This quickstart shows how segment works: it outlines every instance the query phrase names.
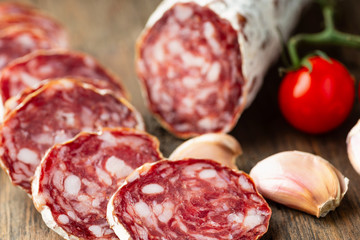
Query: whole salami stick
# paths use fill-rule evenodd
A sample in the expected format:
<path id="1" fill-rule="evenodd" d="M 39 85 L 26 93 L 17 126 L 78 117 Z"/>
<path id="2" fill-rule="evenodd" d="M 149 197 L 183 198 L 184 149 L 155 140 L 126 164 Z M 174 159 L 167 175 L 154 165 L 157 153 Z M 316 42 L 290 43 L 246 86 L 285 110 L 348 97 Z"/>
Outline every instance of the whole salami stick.
<path id="1" fill-rule="evenodd" d="M 209 132 L 228 132 L 233 128 L 244 109 L 251 104 L 261 85 L 265 74 L 271 63 L 276 59 L 280 52 L 282 39 L 288 37 L 305 5 L 312 0 L 261 0 L 257 1 L 239 0 L 164 0 L 148 20 L 146 27 L 137 42 L 137 56 L 136 60 L 137 72 L 143 87 L 143 92 L 150 110 L 169 131 L 181 138 L 186 138 Z"/>

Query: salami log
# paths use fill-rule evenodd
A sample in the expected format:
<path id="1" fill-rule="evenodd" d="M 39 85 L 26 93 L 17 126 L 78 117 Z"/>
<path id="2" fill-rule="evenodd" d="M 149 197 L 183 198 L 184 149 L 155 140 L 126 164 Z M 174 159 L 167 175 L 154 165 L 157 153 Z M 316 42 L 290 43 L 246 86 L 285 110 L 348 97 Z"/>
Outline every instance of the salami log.
<path id="1" fill-rule="evenodd" d="M 49 150 L 36 171 L 32 187 L 32 194 L 35 207 L 41 212 L 44 222 L 52 229 L 66 239 L 118 239 L 115 234 L 110 228 L 106 220 L 106 208 L 108 201 L 111 196 L 123 182 L 125 178 L 136 168 L 147 162 L 153 162 L 161 159 L 162 155 L 159 151 L 159 143 L 157 139 L 143 132 L 129 129 L 120 128 L 118 129 L 104 129 L 99 133 L 81 133 L 74 139 L 63 144 L 56 145 Z"/>
<path id="2" fill-rule="evenodd" d="M 160 239 L 217 240 L 222 239 L 256 239 L 266 232 L 271 214 L 271 210 L 266 202 L 257 191 L 251 178 L 245 173 L 233 170 L 214 161 L 198 159 L 186 159 L 177 161 L 164 160 L 154 163 L 144 165 L 136 170 L 126 179 L 124 183 L 112 197 L 108 203 L 107 212 L 107 218 L 110 225 L 121 240 Z"/>
<path id="3" fill-rule="evenodd" d="M 0 32 L 0 69 L 4 68 L 9 62 L 17 58 L 25 55 L 35 50 L 40 49 L 48 49 L 57 47 L 52 40 L 47 37 L 43 32 L 37 29 L 30 28 L 26 27 L 15 26 L 7 28 Z"/>
<path id="4" fill-rule="evenodd" d="M 30 181 L 45 152 L 53 145 L 57 143 L 61 143 L 70 139 L 82 131 L 95 131 L 105 127 L 123 127 L 143 129 L 144 127 L 143 121 L 139 113 L 124 99 L 119 99 L 106 90 L 98 90 L 87 84 L 78 82 L 72 79 L 65 79 L 67 78 L 49 82 L 39 89 L 28 95 L 23 101 L 21 105 L 7 115 L 0 129 L 0 156 L 3 167 L 14 184 L 19 186 L 30 194 Z"/>
<path id="5" fill-rule="evenodd" d="M 144 30 L 138 39 L 136 63 L 138 76 L 142 84 L 144 96 L 151 111 L 167 129 L 179 137 L 185 138 L 209 132 L 228 132 L 233 128 L 245 107 L 252 102 L 261 85 L 264 76 L 269 66 L 279 54 L 281 49 L 282 37 L 286 38 L 295 24 L 302 9 L 311 0 L 260 0 L 256 1 L 240 0 L 164 0 L 150 17 Z"/>
<path id="6" fill-rule="evenodd" d="M 97 62 L 94 58 L 86 54 L 71 51 L 61 50 L 40 50 L 29 54 L 21 58 L 15 60 L 10 64 L 4 68 L 0 77 L 0 91 L 3 102 L 27 89 L 36 87 L 42 80 L 66 77 L 70 77 L 83 78 L 83 81 L 93 85 L 98 88 L 111 90 L 118 96 L 127 96 L 125 89 L 122 85 L 120 80 Z"/>

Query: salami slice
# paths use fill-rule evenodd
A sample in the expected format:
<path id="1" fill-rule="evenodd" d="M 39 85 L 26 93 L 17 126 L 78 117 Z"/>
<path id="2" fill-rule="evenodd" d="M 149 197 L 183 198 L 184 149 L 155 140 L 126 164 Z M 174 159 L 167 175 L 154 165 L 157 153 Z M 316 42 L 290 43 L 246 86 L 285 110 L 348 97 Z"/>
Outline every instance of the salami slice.
<path id="1" fill-rule="evenodd" d="M 82 131 L 95 131 L 105 127 L 124 127 L 142 129 L 144 128 L 143 120 L 138 112 L 124 99 L 117 98 L 106 90 L 98 90 L 87 84 L 78 82 L 72 79 L 62 79 L 54 81 L 50 81 L 41 88 L 27 96 L 24 100 L 21 105 L 7 115 L 0 129 L 0 156 L 3 167 L 14 184 L 19 186 L 29 193 L 31 192 L 30 181 L 46 150 L 56 143 L 61 143 L 70 139 Z"/>
<path id="2" fill-rule="evenodd" d="M 43 31 L 46 36 L 54 42 L 54 44 L 62 48 L 68 48 L 68 37 L 66 32 L 62 25 L 55 21 L 54 19 L 39 12 L 35 12 L 32 14 L 26 14 L 28 15 L 18 14 L 9 15 L 2 17 L 0 15 L 0 31 L 12 26 L 16 25 L 17 26 L 26 27 Z"/>
<path id="3" fill-rule="evenodd" d="M 211 160 L 193 159 L 184 159 L 186 160 L 172 161 L 166 160 L 144 165 L 131 174 L 109 201 L 107 209 L 107 218 L 110 225 L 121 240 L 160 239 L 216 240 L 223 239 L 256 239 L 266 232 L 271 214 L 271 210 L 265 200 L 257 191 L 253 182 L 249 176 L 243 172 L 235 171 Z"/>
<path id="4" fill-rule="evenodd" d="M 274 1 L 264 0 L 255 1 L 237 0 L 164 0 L 149 19 L 145 29 L 139 38 L 137 44 L 137 55 L 136 60 L 137 72 L 142 84 L 146 101 L 151 111 L 167 129 L 179 137 L 185 138 L 211 132 L 229 132 L 234 126 L 246 106 L 250 104 L 257 93 L 267 69 L 280 52 L 282 40 L 281 35 L 287 37 L 294 25 L 302 9 L 310 0 L 289 1 L 285 0 Z"/>
<path id="5" fill-rule="evenodd" d="M 40 50 L 29 54 L 21 58 L 17 59 L 3 69 L 3 71 L 0 77 L 0 92 L 4 103 L 10 98 L 20 93 L 27 88 L 35 88 L 42 80 L 66 77 L 84 78 L 83 81 L 93 85 L 98 88 L 111 90 L 118 96 L 127 96 L 125 89 L 122 85 L 120 80 L 97 62 L 94 58 L 86 54 L 71 51 L 61 50 Z"/>
<path id="6" fill-rule="evenodd" d="M 110 228 L 106 220 L 106 208 L 108 201 L 111 196 L 123 182 L 126 176 L 130 174 L 133 170 L 147 162 L 153 162 L 161 159 L 162 155 L 159 151 L 159 143 L 157 139 L 143 132 L 127 129 L 105 129 L 99 133 L 81 133 L 74 139 L 66 143 L 56 145 L 49 150 L 36 171 L 32 187 L 33 200 L 36 208 L 40 211 L 45 222 L 49 227 L 66 239 L 118 239 L 115 234 Z"/>
<path id="7" fill-rule="evenodd" d="M 13 26 L 4 30 L 0 32 L 0 69 L 4 68 L 9 62 L 17 58 L 25 55 L 35 50 L 40 49 L 46 49 L 53 48 L 57 47 L 48 37 L 43 34 L 43 31 L 36 29 L 24 27 Z"/>

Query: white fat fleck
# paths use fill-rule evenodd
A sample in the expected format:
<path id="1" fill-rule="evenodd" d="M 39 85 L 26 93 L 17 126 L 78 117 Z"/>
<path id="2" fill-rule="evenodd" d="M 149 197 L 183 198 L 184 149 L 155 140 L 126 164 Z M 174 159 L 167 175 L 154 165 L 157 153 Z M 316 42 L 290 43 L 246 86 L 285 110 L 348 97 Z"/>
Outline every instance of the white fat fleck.
<path id="1" fill-rule="evenodd" d="M 202 170 L 199 174 L 199 177 L 202 179 L 207 179 L 216 177 L 217 175 L 216 171 L 213 169 L 204 169 L 206 170 Z"/>
<path id="2" fill-rule="evenodd" d="M 208 164 L 199 163 L 193 164 L 186 167 L 182 170 L 184 175 L 192 177 L 196 177 L 195 172 L 201 170 L 211 168 L 212 166 Z"/>
<path id="3" fill-rule="evenodd" d="M 97 237 L 101 237 L 102 235 L 102 228 L 99 226 L 97 225 L 93 225 L 89 227 L 89 230 Z"/>
<path id="4" fill-rule="evenodd" d="M 58 221 L 62 224 L 68 224 L 69 223 L 69 219 L 68 216 L 67 216 L 63 214 L 62 214 L 58 216 Z"/>
<path id="5" fill-rule="evenodd" d="M 244 219 L 244 215 L 241 213 L 232 213 L 228 215 L 227 219 L 230 224 L 235 223 L 235 224 L 240 223 L 242 223 Z"/>
<path id="6" fill-rule="evenodd" d="M 100 135 L 97 137 L 103 141 L 104 146 L 114 146 L 118 145 L 116 143 L 117 140 L 110 132 L 106 131 L 104 132 Z"/>
<path id="7" fill-rule="evenodd" d="M 208 39 L 213 38 L 215 33 L 215 29 L 212 23 L 211 23 L 207 21 L 208 22 L 205 22 L 203 26 L 204 28 L 204 36 Z"/>
<path id="8" fill-rule="evenodd" d="M 182 79 L 182 83 L 184 84 L 184 87 L 191 89 L 195 88 L 196 87 L 201 83 L 201 79 L 200 78 L 196 78 L 187 76 Z"/>
<path id="9" fill-rule="evenodd" d="M 245 190 L 246 191 L 250 191 L 248 192 L 254 191 L 253 187 L 249 182 L 245 176 L 240 176 L 238 180 L 238 182 L 241 187 L 241 189 Z"/>
<path id="10" fill-rule="evenodd" d="M 163 212 L 163 208 L 162 204 L 157 204 L 155 203 L 153 207 L 153 211 L 156 216 L 158 216 Z"/>
<path id="11" fill-rule="evenodd" d="M 87 56 L 83 58 L 85 65 L 86 65 L 91 68 L 95 67 L 96 64 L 93 58 L 88 56 Z"/>
<path id="12" fill-rule="evenodd" d="M 253 195 L 252 194 L 250 198 L 254 201 L 260 203 L 261 203 L 261 199 L 259 197 L 254 194 Z"/>
<path id="13" fill-rule="evenodd" d="M 71 219 L 75 220 L 77 218 L 74 212 L 72 211 L 68 211 L 67 213 L 67 217 L 68 215 Z"/>
<path id="14" fill-rule="evenodd" d="M 264 222 L 264 216 L 257 214 L 256 209 L 250 209 L 246 214 L 245 218 L 244 219 L 244 223 L 243 223 L 245 228 L 248 229 L 252 229 Z"/>
<path id="15" fill-rule="evenodd" d="M 100 117 L 101 120 L 105 121 L 110 119 L 110 117 L 109 113 L 105 112 L 101 114 Z"/>
<path id="16" fill-rule="evenodd" d="M 99 168 L 96 168 L 96 173 L 100 181 L 104 182 L 106 185 L 110 186 L 112 184 L 112 180 L 111 178 L 106 172 Z"/>
<path id="17" fill-rule="evenodd" d="M 58 171 L 54 172 L 52 179 L 53 186 L 59 190 L 59 191 L 63 191 L 64 187 L 63 185 L 64 177 L 64 173 L 61 171 Z"/>
<path id="18" fill-rule="evenodd" d="M 211 65 L 210 69 L 207 74 L 207 78 L 209 82 L 214 82 L 218 80 L 220 75 L 221 70 L 221 66 L 219 62 L 216 62 Z"/>
<path id="19" fill-rule="evenodd" d="M 4 154 L 5 150 L 3 147 L 0 147 L 0 156 L 2 156 Z"/>
<path id="20" fill-rule="evenodd" d="M 8 58 L 4 55 L 0 55 L 0 68 L 2 68 L 7 64 L 8 60 Z"/>
<path id="21" fill-rule="evenodd" d="M 54 144 L 61 143 L 62 143 L 70 139 L 72 137 L 67 136 L 64 130 L 58 130 L 60 131 L 56 131 L 54 140 Z"/>
<path id="22" fill-rule="evenodd" d="M 95 208 L 99 207 L 101 202 L 100 201 L 98 198 L 95 198 L 92 202 L 92 206 Z"/>
<path id="23" fill-rule="evenodd" d="M 203 88 L 202 91 L 201 91 L 194 97 L 198 100 L 204 100 L 206 101 L 209 96 L 214 93 L 217 93 L 218 91 L 219 90 L 213 87 L 209 87 L 207 88 Z"/>
<path id="24" fill-rule="evenodd" d="M 79 192 L 81 188 L 81 183 L 80 178 L 74 175 L 71 175 L 67 177 L 64 182 L 65 191 L 70 194 L 73 195 L 77 195 Z"/>
<path id="25" fill-rule="evenodd" d="M 217 127 L 217 119 L 216 119 L 209 117 L 206 117 L 202 118 L 202 119 L 198 121 L 198 125 L 200 128 L 209 130 L 213 129 Z"/>
<path id="26" fill-rule="evenodd" d="M 49 65 L 42 65 L 38 67 L 37 72 L 42 75 L 45 76 L 47 76 L 53 73 L 54 69 L 55 68 L 53 68 Z"/>
<path id="27" fill-rule="evenodd" d="M 145 185 L 142 189 L 142 192 L 145 194 L 156 194 L 161 193 L 165 190 L 164 189 L 161 185 L 157 184 L 149 184 Z"/>
<path id="28" fill-rule="evenodd" d="M 23 83 L 28 86 L 32 87 L 37 85 L 38 84 L 40 80 L 39 79 L 32 76 L 24 72 L 21 72 L 20 75 L 20 77 Z"/>
<path id="29" fill-rule="evenodd" d="M 105 168 L 110 174 L 114 175 L 119 178 L 123 178 L 128 176 L 132 171 L 133 173 L 133 168 L 132 168 L 129 166 L 122 160 L 114 156 L 112 156 L 106 160 Z"/>
<path id="30" fill-rule="evenodd" d="M 47 144 L 52 142 L 53 140 L 50 134 L 48 133 L 40 133 L 42 134 L 32 135 L 31 137 L 33 141 L 39 144 Z"/>
<path id="31" fill-rule="evenodd" d="M 134 207 L 135 209 L 136 214 L 140 217 L 141 217 L 145 218 L 150 217 L 151 213 L 149 206 L 144 202 L 140 200 L 140 201 L 136 203 Z"/>
<path id="32" fill-rule="evenodd" d="M 167 45 L 168 50 L 170 53 L 175 55 L 180 54 L 184 52 L 184 49 L 182 45 L 179 41 L 175 40 L 171 40 L 173 41 L 170 41 Z"/>
<path id="33" fill-rule="evenodd" d="M 29 34 L 25 33 L 26 34 L 23 34 L 17 37 L 15 41 L 20 44 L 26 48 L 32 49 L 35 48 L 35 44 L 34 40 Z"/>
<path id="34" fill-rule="evenodd" d="M 158 217 L 159 221 L 164 222 L 162 223 L 166 223 L 172 218 L 173 214 L 172 210 L 170 209 L 165 209 L 161 215 L 159 216 Z"/>
<path id="35" fill-rule="evenodd" d="M 23 148 L 18 152 L 17 157 L 17 159 L 27 164 L 34 165 L 38 165 L 40 160 L 37 153 L 27 148 Z"/>
<path id="36" fill-rule="evenodd" d="M 189 7 L 184 6 L 180 5 L 179 5 L 174 8 L 175 12 L 175 17 L 180 21 L 185 21 L 185 20 L 190 18 L 193 14 L 193 10 Z"/>
<path id="37" fill-rule="evenodd" d="M 180 221 L 178 221 L 179 228 L 184 232 L 187 232 L 188 230 L 186 226 Z"/>
<path id="38" fill-rule="evenodd" d="M 206 64 L 206 62 L 204 58 L 199 56 L 196 56 L 188 52 L 184 52 L 181 56 L 181 58 L 186 67 L 201 67 Z"/>
<path id="39" fill-rule="evenodd" d="M 153 52 L 155 59 L 159 62 L 163 62 L 165 59 L 165 53 L 163 48 L 163 44 L 162 42 L 158 42 L 154 47 L 154 51 Z"/>
<path id="40" fill-rule="evenodd" d="M 162 213 L 158 216 L 159 221 L 166 223 L 173 217 L 174 205 L 172 202 L 167 202 L 163 203 L 163 209 Z"/>

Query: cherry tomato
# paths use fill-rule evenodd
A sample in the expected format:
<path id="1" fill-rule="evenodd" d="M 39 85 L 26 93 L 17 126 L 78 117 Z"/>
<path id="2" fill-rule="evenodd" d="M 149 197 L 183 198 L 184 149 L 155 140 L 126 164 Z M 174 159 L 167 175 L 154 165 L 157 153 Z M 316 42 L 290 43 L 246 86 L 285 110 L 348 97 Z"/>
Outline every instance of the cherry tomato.
<path id="1" fill-rule="evenodd" d="M 305 132 L 315 134 L 328 132 L 341 124 L 348 116 L 353 106 L 355 95 L 355 82 L 353 78 L 342 64 L 333 59 L 326 59 L 317 56 L 309 59 L 312 66 L 312 71 L 305 67 L 301 67 L 300 69 L 287 73 L 280 86 L 279 93 L 279 105 L 282 113 L 288 122 L 296 128 Z"/>

